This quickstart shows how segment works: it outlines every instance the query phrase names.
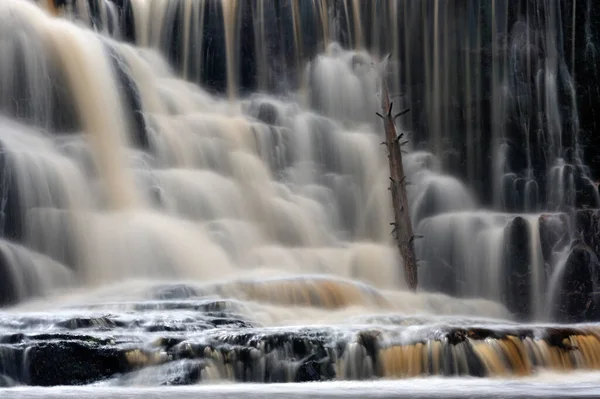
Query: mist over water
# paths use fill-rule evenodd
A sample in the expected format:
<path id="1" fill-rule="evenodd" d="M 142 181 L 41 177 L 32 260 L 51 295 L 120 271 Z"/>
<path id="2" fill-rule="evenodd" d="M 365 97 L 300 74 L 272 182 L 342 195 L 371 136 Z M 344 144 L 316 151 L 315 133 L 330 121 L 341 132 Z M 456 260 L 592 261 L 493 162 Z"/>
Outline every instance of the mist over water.
<path id="1" fill-rule="evenodd" d="M 596 54 L 590 37 L 580 57 L 576 18 L 586 27 L 593 17 L 590 1 L 573 1 L 571 10 L 550 0 L 531 0 L 513 8 L 495 1 L 316 1 L 160 0 L 47 1 L 2 0 L 0 12 L 0 307 L 0 385 L 64 385 L 102 380 L 111 387 L 223 380 L 266 382 L 415 377 L 426 375 L 529 376 L 544 370 L 600 369 L 600 334 L 595 323 L 559 327 L 552 322 L 592 322 L 600 319 L 598 222 L 600 201 L 590 128 L 577 81 L 578 65 Z M 387 76 L 396 110 L 412 108 L 396 125 L 410 140 L 403 155 L 413 228 L 422 238 L 416 242 L 420 285 L 417 293 L 408 292 L 392 231 L 387 157 L 379 113 L 379 62 L 391 52 Z M 93 352 L 72 349 L 64 359 L 72 364 L 94 357 L 114 366 L 114 373 L 99 365 L 93 378 L 56 373 L 52 380 L 37 369 L 65 335 Z M 547 323 L 521 326 L 513 321 Z M 110 352 L 95 353 L 96 344 Z"/>

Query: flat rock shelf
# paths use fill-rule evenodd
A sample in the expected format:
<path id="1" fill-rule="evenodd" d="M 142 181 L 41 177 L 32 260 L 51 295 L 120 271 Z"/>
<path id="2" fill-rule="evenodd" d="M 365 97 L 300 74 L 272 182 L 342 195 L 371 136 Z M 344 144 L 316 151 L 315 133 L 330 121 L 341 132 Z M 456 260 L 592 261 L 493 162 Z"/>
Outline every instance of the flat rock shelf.
<path id="1" fill-rule="evenodd" d="M 249 308 L 239 301 L 197 296 L 194 290 L 178 286 L 152 290 L 155 298 L 142 301 L 103 303 L 60 307 L 51 313 L 8 312 L 0 313 L 0 385 L 7 387 L 22 385 L 46 386 L 99 384 L 106 387 L 187 385 L 228 381 L 255 383 L 290 383 L 339 380 L 362 380 L 435 376 L 496 377 L 533 376 L 540 373 L 600 369 L 600 324 L 558 325 L 530 325 L 483 319 L 450 317 L 412 317 L 384 314 L 352 319 L 338 325 L 316 326 L 264 327 L 251 318 Z"/>

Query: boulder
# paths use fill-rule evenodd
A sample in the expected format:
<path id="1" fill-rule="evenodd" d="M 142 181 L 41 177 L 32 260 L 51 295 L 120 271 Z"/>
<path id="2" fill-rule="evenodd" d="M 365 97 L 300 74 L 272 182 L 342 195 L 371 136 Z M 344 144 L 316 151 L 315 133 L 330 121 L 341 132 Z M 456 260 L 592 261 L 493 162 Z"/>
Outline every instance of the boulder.
<path id="1" fill-rule="evenodd" d="M 584 243 L 580 241 L 575 243 L 567 259 L 561 279 L 558 290 L 555 294 L 553 314 L 558 321 L 572 323 L 588 321 L 596 321 L 600 320 L 600 295 L 598 289 L 600 286 L 600 263 L 597 253 Z"/>

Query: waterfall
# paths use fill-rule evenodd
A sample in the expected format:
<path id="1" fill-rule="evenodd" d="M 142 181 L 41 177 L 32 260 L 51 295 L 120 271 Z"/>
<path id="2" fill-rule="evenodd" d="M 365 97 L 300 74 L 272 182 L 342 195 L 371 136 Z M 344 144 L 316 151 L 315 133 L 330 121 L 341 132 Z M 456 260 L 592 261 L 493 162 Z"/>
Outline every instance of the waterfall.
<path id="1" fill-rule="evenodd" d="M 201 381 L 290 382 L 431 376 L 532 376 L 544 371 L 600 370 L 600 239 L 600 203 L 595 104 L 600 85 L 595 66 L 598 8 L 589 0 L 467 0 L 277 0 L 1 0 L 0 17 L 0 384 L 130 386 L 194 384 Z M 388 168 L 380 118 L 378 64 L 389 53 L 387 76 L 393 103 L 412 110 L 396 123 L 408 140 L 403 158 L 419 268 L 418 292 L 407 291 L 401 260 L 392 234 Z"/>
<path id="2" fill-rule="evenodd" d="M 561 296 L 557 277 L 570 262 L 558 261 L 579 234 L 590 234 L 576 221 L 598 206 L 600 195 L 581 143 L 574 67 L 561 42 L 570 23 L 565 10 L 551 2 L 539 0 L 515 11 L 492 1 L 479 8 L 473 3 L 397 1 L 393 2 L 309 2 L 165 1 L 160 0 L 33 2 L 9 0 L 0 7 L 3 24 L 2 50 L 7 56 L 0 72 L 0 108 L 7 119 L 2 122 L 4 194 L 2 228 L 3 236 L 74 270 L 81 284 L 96 286 L 134 277 L 205 280 L 240 273 L 323 273 L 362 280 L 382 289 L 402 288 L 401 262 L 392 249 L 385 160 L 377 117 L 377 77 L 374 65 L 389 50 L 393 55 L 390 73 L 393 91 L 405 94 L 399 101 L 414 109 L 411 117 L 402 124 L 411 139 L 411 150 L 405 160 L 410 186 L 411 218 L 421 239 L 417 246 L 423 290 L 470 298 L 485 298 L 504 304 L 513 314 L 527 319 L 554 316 L 550 303 L 561 303 L 558 297 L 545 300 L 549 291 Z M 227 101 L 209 90 L 227 92 Z M 283 92 L 279 98 L 258 91 Z M 52 18 L 44 8 L 61 17 Z"/>

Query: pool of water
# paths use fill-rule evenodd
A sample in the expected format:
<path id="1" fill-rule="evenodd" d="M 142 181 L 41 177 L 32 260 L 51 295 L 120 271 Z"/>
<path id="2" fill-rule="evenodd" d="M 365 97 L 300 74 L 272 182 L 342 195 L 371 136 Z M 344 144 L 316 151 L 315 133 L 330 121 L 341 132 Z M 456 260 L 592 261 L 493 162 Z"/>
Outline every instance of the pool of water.
<path id="1" fill-rule="evenodd" d="M 109 397 L 154 399 L 163 398 L 212 398 L 216 399 L 227 398 L 385 398 L 548 398 L 592 398 L 600 396 L 600 372 L 577 372 L 568 374 L 552 373 L 545 373 L 522 379 L 431 378 L 423 378 L 400 380 L 325 382 L 321 383 L 263 384 L 222 384 L 179 387 L 145 388 L 120 388 L 97 386 L 80 387 L 26 388 L 16 388 L 0 390 L 0 397 L 7 399 L 12 398 L 60 399 L 105 398 Z"/>

